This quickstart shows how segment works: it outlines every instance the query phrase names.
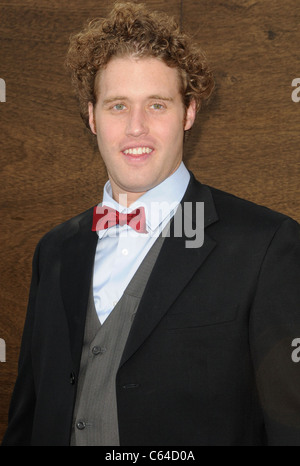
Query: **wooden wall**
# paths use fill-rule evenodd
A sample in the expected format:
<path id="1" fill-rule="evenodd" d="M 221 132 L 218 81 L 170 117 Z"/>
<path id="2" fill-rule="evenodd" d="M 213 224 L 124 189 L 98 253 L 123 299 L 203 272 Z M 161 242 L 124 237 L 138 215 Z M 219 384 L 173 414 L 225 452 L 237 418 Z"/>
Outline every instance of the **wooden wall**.
<path id="1" fill-rule="evenodd" d="M 99 202 L 106 174 L 95 144 L 79 117 L 78 110 L 63 63 L 70 33 L 81 29 L 86 19 L 107 14 L 112 2 L 105 0 L 12 0 L 0 2 L 0 77 L 6 80 L 6 103 L 0 103 L 0 176 L 1 234 L 0 267 L 1 282 L 0 295 L 0 338 L 5 339 L 7 348 L 6 363 L 0 363 L 0 442 L 6 425 L 8 406 L 16 374 L 19 348 L 26 310 L 31 271 L 31 259 L 36 244 L 42 235 L 55 225 Z M 217 85 L 215 95 L 210 104 L 200 116 L 187 142 L 185 150 L 186 164 L 203 182 L 287 214 L 300 221 L 299 179 L 300 155 L 300 103 L 293 102 L 291 84 L 294 78 L 300 77 L 300 3 L 296 0 L 144 0 L 152 8 L 173 13 L 188 31 L 192 32 L 201 42 L 214 70 Z"/>

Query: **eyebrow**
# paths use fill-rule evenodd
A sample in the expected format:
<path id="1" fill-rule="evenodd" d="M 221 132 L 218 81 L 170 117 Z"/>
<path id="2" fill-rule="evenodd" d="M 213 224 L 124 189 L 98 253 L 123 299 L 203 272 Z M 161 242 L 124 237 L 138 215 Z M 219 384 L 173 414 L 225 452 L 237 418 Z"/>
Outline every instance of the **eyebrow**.
<path id="1" fill-rule="evenodd" d="M 170 97 L 168 97 L 157 95 L 153 95 L 149 97 L 149 99 L 154 100 L 159 100 L 168 101 L 172 102 L 174 99 Z"/>
<path id="2" fill-rule="evenodd" d="M 104 100 L 103 103 L 104 105 L 108 104 L 117 100 L 126 100 L 126 97 L 124 96 L 114 96 L 116 97 L 109 98 Z"/>
<path id="3" fill-rule="evenodd" d="M 104 100 L 102 105 L 106 105 L 113 102 L 120 100 L 127 100 L 129 99 L 125 96 L 116 96 Z M 174 100 L 173 98 L 169 97 L 162 96 L 158 95 L 152 95 L 147 98 L 149 100 L 159 100 L 173 102 Z"/>

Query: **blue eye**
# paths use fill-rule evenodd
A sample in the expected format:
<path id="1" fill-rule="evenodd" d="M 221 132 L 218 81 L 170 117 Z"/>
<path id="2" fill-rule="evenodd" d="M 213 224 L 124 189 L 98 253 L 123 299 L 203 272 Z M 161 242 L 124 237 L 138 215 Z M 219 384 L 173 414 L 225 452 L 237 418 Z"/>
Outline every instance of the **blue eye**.
<path id="1" fill-rule="evenodd" d="M 152 108 L 155 110 L 161 110 L 163 107 L 163 105 L 158 103 L 154 103 L 153 105 L 152 103 Z"/>
<path id="2" fill-rule="evenodd" d="M 124 104 L 115 104 L 113 108 L 117 110 L 123 110 L 125 108 Z"/>

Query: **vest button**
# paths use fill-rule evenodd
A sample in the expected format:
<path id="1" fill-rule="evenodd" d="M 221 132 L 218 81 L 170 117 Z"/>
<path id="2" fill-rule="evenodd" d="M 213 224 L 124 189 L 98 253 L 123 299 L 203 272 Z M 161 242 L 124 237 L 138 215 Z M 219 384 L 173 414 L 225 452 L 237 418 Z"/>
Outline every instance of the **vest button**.
<path id="1" fill-rule="evenodd" d="M 86 423 L 83 421 L 78 421 L 76 424 L 77 429 L 80 430 L 84 430 L 86 426 Z"/>
<path id="2" fill-rule="evenodd" d="M 106 352 L 106 348 L 105 347 L 95 346 L 92 349 L 92 353 L 95 355 L 102 354 Z"/>

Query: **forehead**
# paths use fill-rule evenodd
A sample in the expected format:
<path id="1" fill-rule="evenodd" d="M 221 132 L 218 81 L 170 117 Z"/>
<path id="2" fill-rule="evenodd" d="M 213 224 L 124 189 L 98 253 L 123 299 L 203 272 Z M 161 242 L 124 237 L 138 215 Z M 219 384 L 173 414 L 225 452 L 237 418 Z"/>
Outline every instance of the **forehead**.
<path id="1" fill-rule="evenodd" d="M 167 66 L 162 60 L 155 58 L 135 58 L 130 56 L 128 57 L 114 58 L 109 61 L 105 68 L 98 72 L 95 82 L 95 91 L 97 96 L 101 99 L 102 97 L 109 98 L 115 95 L 128 95 L 128 98 L 141 96 L 142 98 L 148 95 L 158 95 L 162 93 L 167 97 L 174 98 L 180 94 L 180 79 L 178 69 Z"/>

